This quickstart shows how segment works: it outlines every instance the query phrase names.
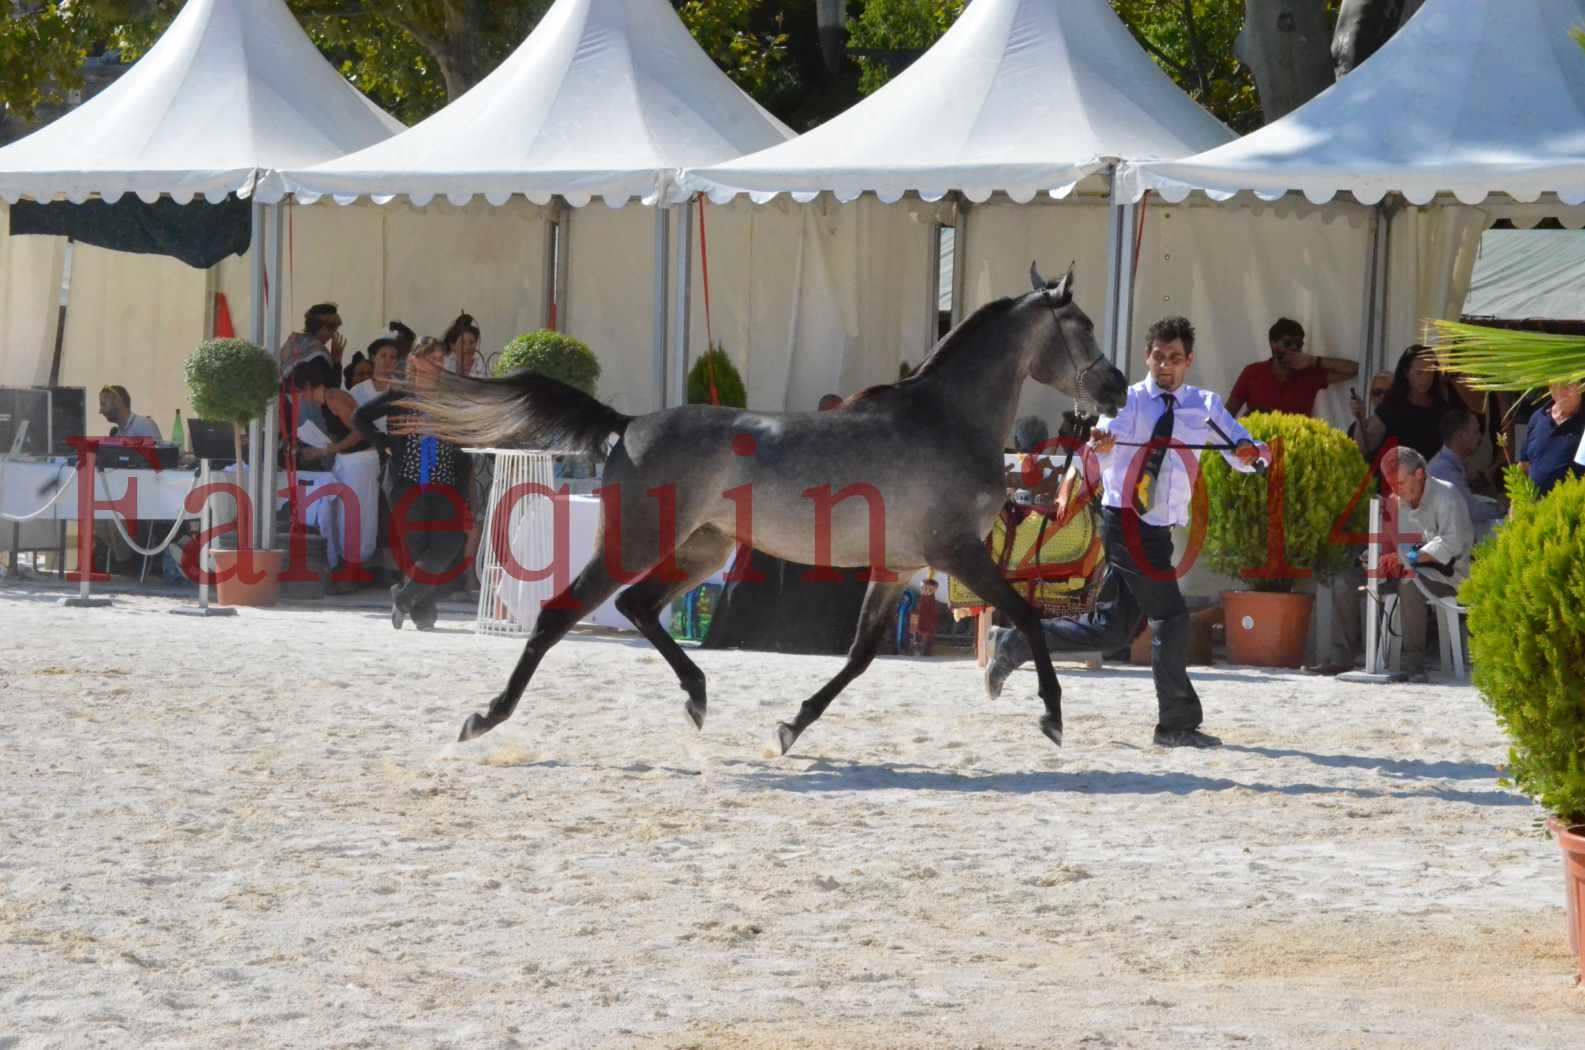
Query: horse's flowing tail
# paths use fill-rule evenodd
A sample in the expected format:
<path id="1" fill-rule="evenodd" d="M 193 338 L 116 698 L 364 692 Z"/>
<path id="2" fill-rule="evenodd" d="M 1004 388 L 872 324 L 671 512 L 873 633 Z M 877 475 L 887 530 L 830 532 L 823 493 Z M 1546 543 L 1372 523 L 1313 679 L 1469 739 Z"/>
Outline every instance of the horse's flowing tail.
<path id="1" fill-rule="evenodd" d="M 421 431 L 465 447 L 519 448 L 604 455 L 611 434 L 621 435 L 633 419 L 578 389 L 537 373 L 520 372 L 500 378 L 482 379 L 443 374 L 432 390 L 411 390 L 403 404 L 416 410 L 422 418 Z"/>

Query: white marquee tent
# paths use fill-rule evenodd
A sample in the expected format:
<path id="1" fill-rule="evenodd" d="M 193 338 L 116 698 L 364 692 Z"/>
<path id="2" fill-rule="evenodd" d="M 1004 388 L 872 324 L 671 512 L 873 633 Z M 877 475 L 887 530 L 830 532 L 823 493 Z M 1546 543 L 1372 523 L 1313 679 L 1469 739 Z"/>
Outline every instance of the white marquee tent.
<path id="1" fill-rule="evenodd" d="M 1585 23 L 1585 0 L 1430 0 L 1371 60 L 1295 112 L 1235 142 L 1180 160 L 1125 165 L 1118 182 L 1129 200 L 1151 191 L 1170 201 L 1184 201 L 1195 189 L 1216 200 L 1246 191 L 1268 201 L 1299 193 L 1312 202 L 1325 204 L 1342 193 L 1389 216 L 1376 246 L 1372 291 L 1377 363 L 1390 364 L 1396 348 L 1417 340 L 1422 319 L 1456 317 L 1462 309 L 1481 233 L 1496 218 L 1511 218 L 1523 225 L 1550 213 L 1578 226 L 1582 215 L 1571 207 L 1585 200 L 1585 55 L 1569 36 L 1570 29 Z"/>
<path id="2" fill-rule="evenodd" d="M 564 225 L 566 306 L 558 326 L 593 345 L 604 363 L 600 394 L 632 412 L 659 408 L 669 379 L 665 374 L 670 187 L 682 166 L 722 161 L 788 139 L 793 133 L 735 86 L 702 51 L 665 0 L 557 0 L 525 42 L 496 70 L 461 98 L 414 128 L 369 149 L 314 167 L 285 169 L 260 192 L 268 200 L 290 194 L 303 203 L 329 196 L 343 203 L 365 197 L 384 203 L 400 196 L 421 207 L 439 196 L 460 207 L 477 196 L 501 206 L 519 194 Z M 656 210 L 584 209 L 574 216 L 560 212 L 560 201 L 581 208 L 599 196 L 614 209 L 635 198 Z"/>
<path id="3" fill-rule="evenodd" d="M 108 89 L 49 125 L 0 151 L 0 197 L 10 204 L 22 199 L 114 202 L 129 192 L 150 203 L 165 194 L 178 202 L 252 195 L 262 177 L 275 167 L 316 163 L 382 140 L 402 127 L 353 88 L 318 52 L 281 0 L 190 0 L 155 46 Z M 135 406 L 165 422 L 183 402 L 180 362 L 209 331 L 212 275 L 167 259 L 150 260 L 90 247 L 73 248 L 57 238 L 0 236 L 5 350 L 0 382 L 35 383 L 48 381 L 53 347 L 56 287 L 69 284 L 74 305 L 62 353 L 61 383 L 91 388 L 114 381 L 135 389 Z M 247 304 L 255 340 L 272 345 L 279 336 L 279 313 L 270 324 L 251 306 L 264 282 L 266 215 L 254 206 L 252 276 L 236 297 Z M 272 252 L 280 255 L 279 222 Z"/>
<path id="4" fill-rule="evenodd" d="M 1134 328 L 1166 313 L 1186 312 L 1200 325 L 1204 345 L 1197 380 L 1225 391 L 1243 364 L 1265 354 L 1264 328 L 1279 314 L 1297 316 L 1327 346 L 1350 354 L 1361 324 L 1353 306 L 1337 312 L 1332 304 L 1361 298 L 1355 267 L 1368 237 L 1365 208 L 1344 217 L 1301 205 L 1219 212 L 1201 208 L 1147 209 L 1138 262 L 1131 266 L 1140 218 L 1131 207 L 1114 207 L 1108 176 L 1121 161 L 1180 157 L 1232 140 L 1232 134 L 1182 93 L 1142 50 L 1104 0 L 974 0 L 935 46 L 874 95 L 798 139 L 734 161 L 683 172 L 682 187 L 722 203 L 742 195 L 780 207 L 817 198 L 823 216 L 840 216 L 832 200 L 857 200 L 856 208 L 894 200 L 926 221 L 959 223 L 952 262 L 959 312 L 1024 289 L 1031 259 L 1054 274 L 1076 259 L 1079 294 L 1119 361 L 1129 358 Z M 895 300 L 929 283 L 918 267 L 937 265 L 924 241 L 893 260 L 885 297 Z M 1054 421 L 1063 400 L 1030 385 L 1022 407 Z M 1139 295 L 1130 287 L 1137 266 Z"/>

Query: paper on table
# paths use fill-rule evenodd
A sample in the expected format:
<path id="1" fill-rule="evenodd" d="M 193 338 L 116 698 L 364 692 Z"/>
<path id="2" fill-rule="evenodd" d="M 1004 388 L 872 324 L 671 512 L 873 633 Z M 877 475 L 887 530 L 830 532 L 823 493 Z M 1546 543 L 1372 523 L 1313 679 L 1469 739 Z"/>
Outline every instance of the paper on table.
<path id="1" fill-rule="evenodd" d="M 327 435 L 311 420 L 305 419 L 299 425 L 297 432 L 298 439 L 303 443 L 312 447 L 321 449 L 329 447 L 331 442 Z"/>

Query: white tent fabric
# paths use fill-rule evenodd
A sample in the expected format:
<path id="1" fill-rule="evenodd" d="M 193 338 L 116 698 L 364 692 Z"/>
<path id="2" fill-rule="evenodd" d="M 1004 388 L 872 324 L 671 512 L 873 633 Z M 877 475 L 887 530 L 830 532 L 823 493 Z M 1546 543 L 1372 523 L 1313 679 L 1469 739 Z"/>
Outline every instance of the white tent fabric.
<path id="1" fill-rule="evenodd" d="M 293 167 L 269 181 L 260 198 L 275 201 L 287 192 L 308 203 L 328 195 L 343 203 L 367 195 L 381 202 L 402 194 L 421 206 L 439 194 L 460 206 L 479 193 L 495 205 L 518 193 L 541 205 L 556 195 L 579 207 L 597 196 L 616 206 L 636 197 L 647 204 L 662 203 L 678 168 L 719 162 L 784 141 L 794 134 L 734 85 L 699 47 L 665 0 L 557 0 L 528 38 L 499 68 L 448 107 L 406 132 L 367 150 L 309 169 Z"/>
<path id="2" fill-rule="evenodd" d="M 281 0 L 190 0 L 155 46 L 110 88 L 52 123 L 0 151 L 0 200 L 64 198 L 79 203 L 95 195 L 113 201 L 130 192 L 151 203 L 164 193 L 183 204 L 199 195 L 216 202 L 228 194 L 251 195 L 261 173 L 270 168 L 312 165 L 383 140 L 402 127 L 349 84 L 318 52 Z"/>
<path id="3" fill-rule="evenodd" d="M 1536 319 L 1585 321 L 1585 233 L 1571 230 L 1492 230 L 1483 234 L 1463 312 L 1466 316 L 1504 320 Z"/>
<path id="4" fill-rule="evenodd" d="M 721 203 L 742 192 L 761 202 L 783 191 L 804 202 L 823 190 L 849 201 L 868 191 L 891 203 L 911 191 L 933 200 L 955 189 L 978 203 L 999 191 L 1022 203 L 1043 191 L 1063 197 L 1086 175 L 1104 170 L 1112 160 L 1179 157 L 1226 142 L 1233 135 L 1180 91 L 1137 44 L 1104 0 L 974 0 L 933 47 L 881 90 L 830 121 L 788 143 L 740 159 L 684 172 L 682 186 Z"/>
<path id="5" fill-rule="evenodd" d="M 1320 204 L 1345 191 L 1363 204 L 1374 204 L 1393 192 L 1418 205 L 1431 203 L 1438 193 L 1450 193 L 1465 204 L 1476 204 L 1497 193 L 1525 202 L 1553 192 L 1569 205 L 1585 201 L 1585 56 L 1569 36 L 1570 28 L 1585 22 L 1585 0 L 1431 0 L 1369 61 L 1296 111 L 1232 143 L 1185 159 L 1126 164 L 1119 175 L 1119 189 L 1132 201 L 1148 190 L 1177 202 L 1196 189 L 1221 199 L 1248 190 L 1269 201 L 1293 190 Z"/>

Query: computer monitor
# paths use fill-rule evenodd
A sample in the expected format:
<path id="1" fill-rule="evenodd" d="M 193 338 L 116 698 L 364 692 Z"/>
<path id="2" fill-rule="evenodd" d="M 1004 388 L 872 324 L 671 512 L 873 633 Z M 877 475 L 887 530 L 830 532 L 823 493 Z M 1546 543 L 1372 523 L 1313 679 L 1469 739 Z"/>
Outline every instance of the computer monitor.
<path id="1" fill-rule="evenodd" d="M 49 453 L 49 391 L 29 388 L 0 387 L 0 451 L 28 457 L 46 457 Z M 26 432 L 22 434 L 24 422 Z"/>
<path id="2" fill-rule="evenodd" d="M 234 463 L 236 458 L 234 428 L 232 423 L 194 419 L 187 422 L 187 431 L 190 436 L 191 450 L 196 459 L 210 459 L 212 467 L 222 467 Z"/>

